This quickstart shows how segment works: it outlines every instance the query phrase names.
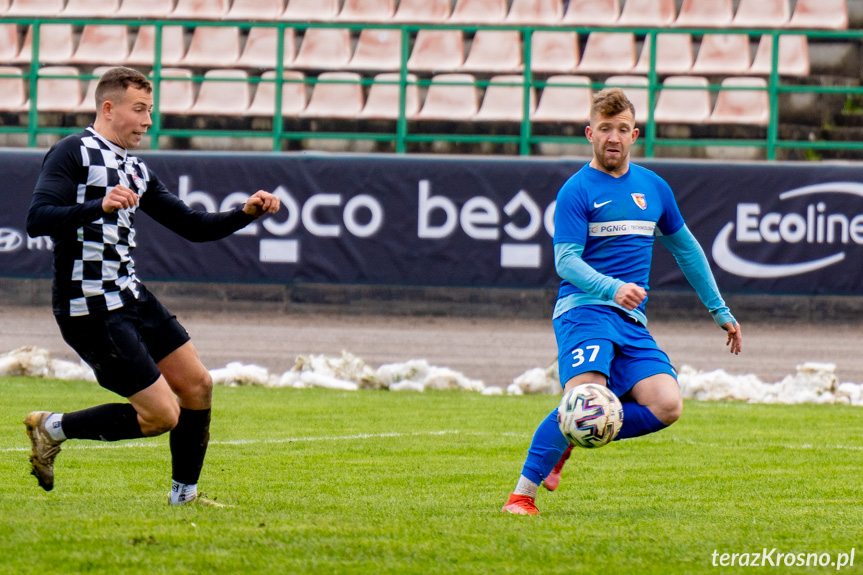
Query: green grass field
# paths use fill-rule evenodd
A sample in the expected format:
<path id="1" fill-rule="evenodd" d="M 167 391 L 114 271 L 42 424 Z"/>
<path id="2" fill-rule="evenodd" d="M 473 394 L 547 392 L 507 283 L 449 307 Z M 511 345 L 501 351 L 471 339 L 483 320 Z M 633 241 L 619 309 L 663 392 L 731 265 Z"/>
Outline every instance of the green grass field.
<path id="1" fill-rule="evenodd" d="M 778 553 L 830 554 L 831 561 L 855 548 L 855 562 L 841 572 L 863 572 L 863 408 L 843 406 L 789 406 L 686 402 L 682 421 L 658 434 L 572 455 L 559 491 L 539 494 L 540 518 L 503 515 L 499 510 L 516 481 L 535 426 L 557 402 L 554 397 L 489 397 L 460 392 L 404 393 L 248 388 L 216 389 L 211 444 L 200 490 L 234 508 L 174 508 L 166 504 L 171 471 L 165 437 L 124 443 L 68 442 L 57 459 L 55 491 L 44 493 L 28 473 L 28 443 L 21 420 L 32 409 L 73 410 L 117 399 L 94 384 L 12 378 L 0 381 L 0 573 L 173 573 L 638 573 L 827 573 L 837 566 L 798 566 L 734 567 L 712 566 L 725 553 L 774 553 L 767 558 L 775 564 Z"/>

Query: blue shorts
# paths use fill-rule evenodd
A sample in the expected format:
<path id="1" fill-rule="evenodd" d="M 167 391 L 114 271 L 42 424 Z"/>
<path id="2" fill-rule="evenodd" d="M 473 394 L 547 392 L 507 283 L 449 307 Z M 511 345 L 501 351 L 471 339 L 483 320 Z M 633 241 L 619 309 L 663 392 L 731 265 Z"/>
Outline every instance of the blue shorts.
<path id="1" fill-rule="evenodd" d="M 668 373 L 676 379 L 677 375 L 666 354 L 659 349 L 655 341 L 646 328 L 617 308 L 600 305 L 589 305 L 573 308 L 555 319 L 553 323 L 558 346 L 558 357 L 561 386 L 577 375 L 593 370 L 608 376 L 608 387 L 619 397 L 625 394 L 638 382 L 653 375 Z"/>

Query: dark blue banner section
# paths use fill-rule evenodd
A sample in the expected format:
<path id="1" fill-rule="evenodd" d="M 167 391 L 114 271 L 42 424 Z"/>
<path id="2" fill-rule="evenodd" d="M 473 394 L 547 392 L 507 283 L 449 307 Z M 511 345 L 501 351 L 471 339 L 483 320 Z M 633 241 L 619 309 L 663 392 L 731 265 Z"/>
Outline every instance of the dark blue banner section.
<path id="1" fill-rule="evenodd" d="M 195 209 L 218 211 L 233 207 L 261 188 L 276 193 L 283 202 L 282 210 L 219 242 L 191 244 L 138 213 L 138 246 L 134 253 L 140 279 L 258 283 L 318 282 L 323 283 L 534 288 L 555 286 L 559 280 L 554 270 L 552 245 L 554 200 L 561 184 L 585 163 L 577 160 L 423 158 L 399 156 L 259 155 L 182 153 L 139 154 L 173 192 Z M 646 161 L 642 164 L 662 175 L 675 191 L 683 216 L 705 250 L 723 292 L 803 294 L 863 294 L 863 168 L 842 165 L 706 164 Z M 0 154 L 0 184 L 5 207 L 0 213 L 0 277 L 42 278 L 51 276 L 51 244 L 48 238 L 27 238 L 23 225 L 44 152 L 7 151 Z M 654 289 L 688 289 L 688 284 L 666 249 L 657 242 L 651 284 Z"/>

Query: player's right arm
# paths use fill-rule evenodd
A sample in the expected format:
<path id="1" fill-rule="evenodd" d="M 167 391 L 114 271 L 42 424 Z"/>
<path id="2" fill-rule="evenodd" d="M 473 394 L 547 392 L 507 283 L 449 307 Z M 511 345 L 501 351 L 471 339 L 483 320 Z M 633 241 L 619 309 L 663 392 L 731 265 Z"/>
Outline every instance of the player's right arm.
<path id="1" fill-rule="evenodd" d="M 634 283 L 626 283 L 621 280 L 601 274 L 583 260 L 582 255 L 585 246 L 575 243 L 558 243 L 554 245 L 555 261 L 555 266 L 559 276 L 589 294 L 604 300 L 613 301 L 622 307 L 630 311 L 638 307 L 644 300 L 646 296 L 646 290 Z"/>

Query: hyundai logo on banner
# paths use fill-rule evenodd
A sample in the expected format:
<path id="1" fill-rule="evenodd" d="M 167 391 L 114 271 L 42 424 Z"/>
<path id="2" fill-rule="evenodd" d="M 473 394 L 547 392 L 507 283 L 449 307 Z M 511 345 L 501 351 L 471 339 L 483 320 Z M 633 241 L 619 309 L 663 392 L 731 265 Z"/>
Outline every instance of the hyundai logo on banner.
<path id="1" fill-rule="evenodd" d="M 0 252 L 10 252 L 15 251 L 21 248 L 24 242 L 22 233 L 15 229 L 5 227 L 0 229 Z"/>
<path id="2" fill-rule="evenodd" d="M 784 192 L 779 195 L 780 201 L 802 198 L 808 203 L 802 208 L 766 212 L 759 203 L 737 203 L 735 220 L 725 224 L 715 238 L 712 247 L 712 256 L 717 265 L 727 272 L 742 277 L 763 279 L 789 277 L 826 268 L 843 261 L 850 246 L 863 244 L 863 213 L 850 214 L 836 211 L 825 194 L 863 196 L 863 184 L 854 182 L 832 182 L 806 186 Z M 812 253 L 794 262 L 753 261 L 738 254 L 745 245 L 756 245 L 771 244 L 780 246 L 812 248 Z M 847 211 L 850 206 L 846 198 L 839 204 Z M 863 209 L 863 202 L 859 202 L 860 209 Z M 815 249 L 820 250 L 816 258 Z"/>

